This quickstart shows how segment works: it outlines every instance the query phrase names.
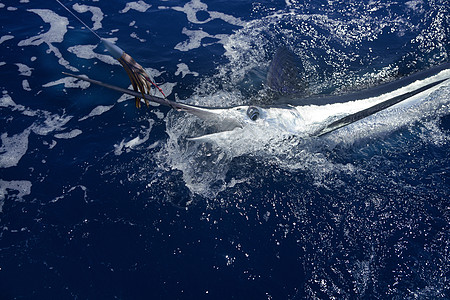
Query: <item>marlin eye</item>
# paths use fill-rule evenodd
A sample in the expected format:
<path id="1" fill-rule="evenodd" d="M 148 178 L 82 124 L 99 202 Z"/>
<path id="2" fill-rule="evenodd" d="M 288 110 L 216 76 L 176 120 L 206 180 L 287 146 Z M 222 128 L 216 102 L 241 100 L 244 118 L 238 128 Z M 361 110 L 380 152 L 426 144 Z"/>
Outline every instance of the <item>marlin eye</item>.
<path id="1" fill-rule="evenodd" d="M 252 121 L 256 121 L 259 117 L 260 116 L 260 112 L 258 108 L 253 106 L 250 106 L 247 111 L 247 115 Z"/>

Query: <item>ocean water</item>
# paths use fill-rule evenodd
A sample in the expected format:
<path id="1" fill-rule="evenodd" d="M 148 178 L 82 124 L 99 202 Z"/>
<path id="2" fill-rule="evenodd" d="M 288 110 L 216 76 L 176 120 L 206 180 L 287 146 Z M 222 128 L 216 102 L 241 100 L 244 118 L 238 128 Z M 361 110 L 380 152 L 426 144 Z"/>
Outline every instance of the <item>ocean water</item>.
<path id="1" fill-rule="evenodd" d="M 211 132 L 211 127 L 195 117 L 163 107 L 135 108 L 134 99 L 66 76 L 62 72 L 78 73 L 126 88 L 130 85 L 124 69 L 102 47 L 97 38 L 56 2 L 31 0 L 9 1 L 0 0 L 0 299 L 433 299 L 450 299 L 450 83 L 405 105 L 396 106 L 320 138 L 306 138 L 272 131 L 215 141 L 193 141 L 188 138 Z M 207 106 L 227 106 L 270 101 L 271 97 L 264 80 L 272 57 L 279 47 L 288 47 L 300 60 L 308 94 L 338 94 L 374 86 L 449 61 L 450 7 L 448 0 L 379 1 L 250 1 L 246 0 L 136 1 L 64 1 L 63 2 L 102 37 L 111 39 L 144 66 L 170 98 Z"/>

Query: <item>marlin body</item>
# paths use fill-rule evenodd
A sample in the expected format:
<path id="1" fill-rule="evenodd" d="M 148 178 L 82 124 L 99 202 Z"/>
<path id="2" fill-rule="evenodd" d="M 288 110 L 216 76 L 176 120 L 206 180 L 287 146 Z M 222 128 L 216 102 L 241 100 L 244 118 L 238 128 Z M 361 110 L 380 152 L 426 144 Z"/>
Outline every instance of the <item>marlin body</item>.
<path id="1" fill-rule="evenodd" d="M 334 96 L 311 97 L 300 99 L 294 99 L 289 103 L 270 106 L 243 106 L 220 108 L 201 107 L 172 101 L 167 99 L 150 95 L 144 95 L 135 91 L 111 85 L 82 76 L 66 73 L 64 74 L 98 85 L 139 98 L 144 96 L 146 100 L 168 106 L 178 111 L 182 111 L 196 116 L 215 125 L 218 132 L 202 136 L 191 138 L 191 140 L 202 141 L 217 139 L 230 139 L 237 134 L 261 132 L 268 130 L 275 130 L 282 134 L 294 135 L 306 137 L 322 136 L 407 100 L 426 95 L 442 86 L 450 83 L 450 63 L 444 64 L 374 88 L 346 95 Z"/>

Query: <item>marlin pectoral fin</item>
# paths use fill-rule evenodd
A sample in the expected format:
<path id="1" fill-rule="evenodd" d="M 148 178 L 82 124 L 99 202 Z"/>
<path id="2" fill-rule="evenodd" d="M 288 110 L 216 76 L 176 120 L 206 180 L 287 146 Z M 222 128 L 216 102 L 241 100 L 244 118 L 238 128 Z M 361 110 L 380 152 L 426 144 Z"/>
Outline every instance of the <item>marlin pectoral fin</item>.
<path id="1" fill-rule="evenodd" d="M 321 136 L 353 123 L 374 114 L 390 107 L 403 101 L 427 90 L 442 83 L 449 79 L 447 78 L 429 84 L 410 92 L 391 98 L 373 106 L 363 110 L 346 116 L 338 120 L 337 120 L 318 131 L 310 136 Z"/>

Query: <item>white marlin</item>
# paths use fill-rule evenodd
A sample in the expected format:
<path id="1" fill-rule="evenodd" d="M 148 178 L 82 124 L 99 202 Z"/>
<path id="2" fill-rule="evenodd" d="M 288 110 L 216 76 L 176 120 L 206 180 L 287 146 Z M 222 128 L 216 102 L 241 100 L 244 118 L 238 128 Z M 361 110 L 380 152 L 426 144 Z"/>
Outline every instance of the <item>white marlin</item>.
<path id="1" fill-rule="evenodd" d="M 140 65 L 120 48 L 111 42 L 100 37 L 58 0 L 55 0 L 99 38 L 111 55 L 121 63 L 130 79 L 134 90 L 127 89 L 105 83 L 82 76 L 68 73 L 64 74 L 123 93 L 134 96 L 136 100 L 136 106 L 140 107 L 140 98 L 148 104 L 149 101 L 168 106 L 178 111 L 187 112 L 216 125 L 218 132 L 190 139 L 192 140 L 231 139 L 236 133 L 253 132 L 260 130 L 275 130 L 282 134 L 295 135 L 303 137 L 321 136 L 360 120 L 406 100 L 431 92 L 450 81 L 450 62 L 432 68 L 371 89 L 338 96 L 316 96 L 297 99 L 291 98 L 285 99 L 284 104 L 278 104 L 274 106 L 243 106 L 220 108 L 203 107 L 186 104 L 169 100 Z M 267 77 L 267 85 L 280 95 L 294 95 L 304 88 L 304 83 L 298 80 L 298 70 L 295 65 L 295 55 L 285 48 L 280 48 L 275 54 L 269 69 Z M 150 94 L 153 85 L 161 93 L 162 98 Z"/>
<path id="2" fill-rule="evenodd" d="M 250 105 L 221 108 L 201 107 L 168 100 L 167 98 L 158 97 L 111 85 L 79 75 L 64 73 L 64 74 L 123 93 L 139 98 L 145 97 L 146 101 L 154 102 L 171 107 L 176 110 L 192 114 L 215 125 L 218 132 L 190 139 L 192 140 L 208 140 L 212 138 L 232 138 L 233 134 L 247 130 L 253 131 L 257 127 L 261 129 L 275 129 L 281 133 L 302 136 L 321 136 L 360 120 L 408 99 L 412 99 L 416 96 L 423 96 L 450 82 L 450 63 L 444 64 L 374 88 L 344 95 L 334 96 L 320 96 L 286 100 L 287 104 L 278 104 L 274 106 L 254 106 Z"/>

